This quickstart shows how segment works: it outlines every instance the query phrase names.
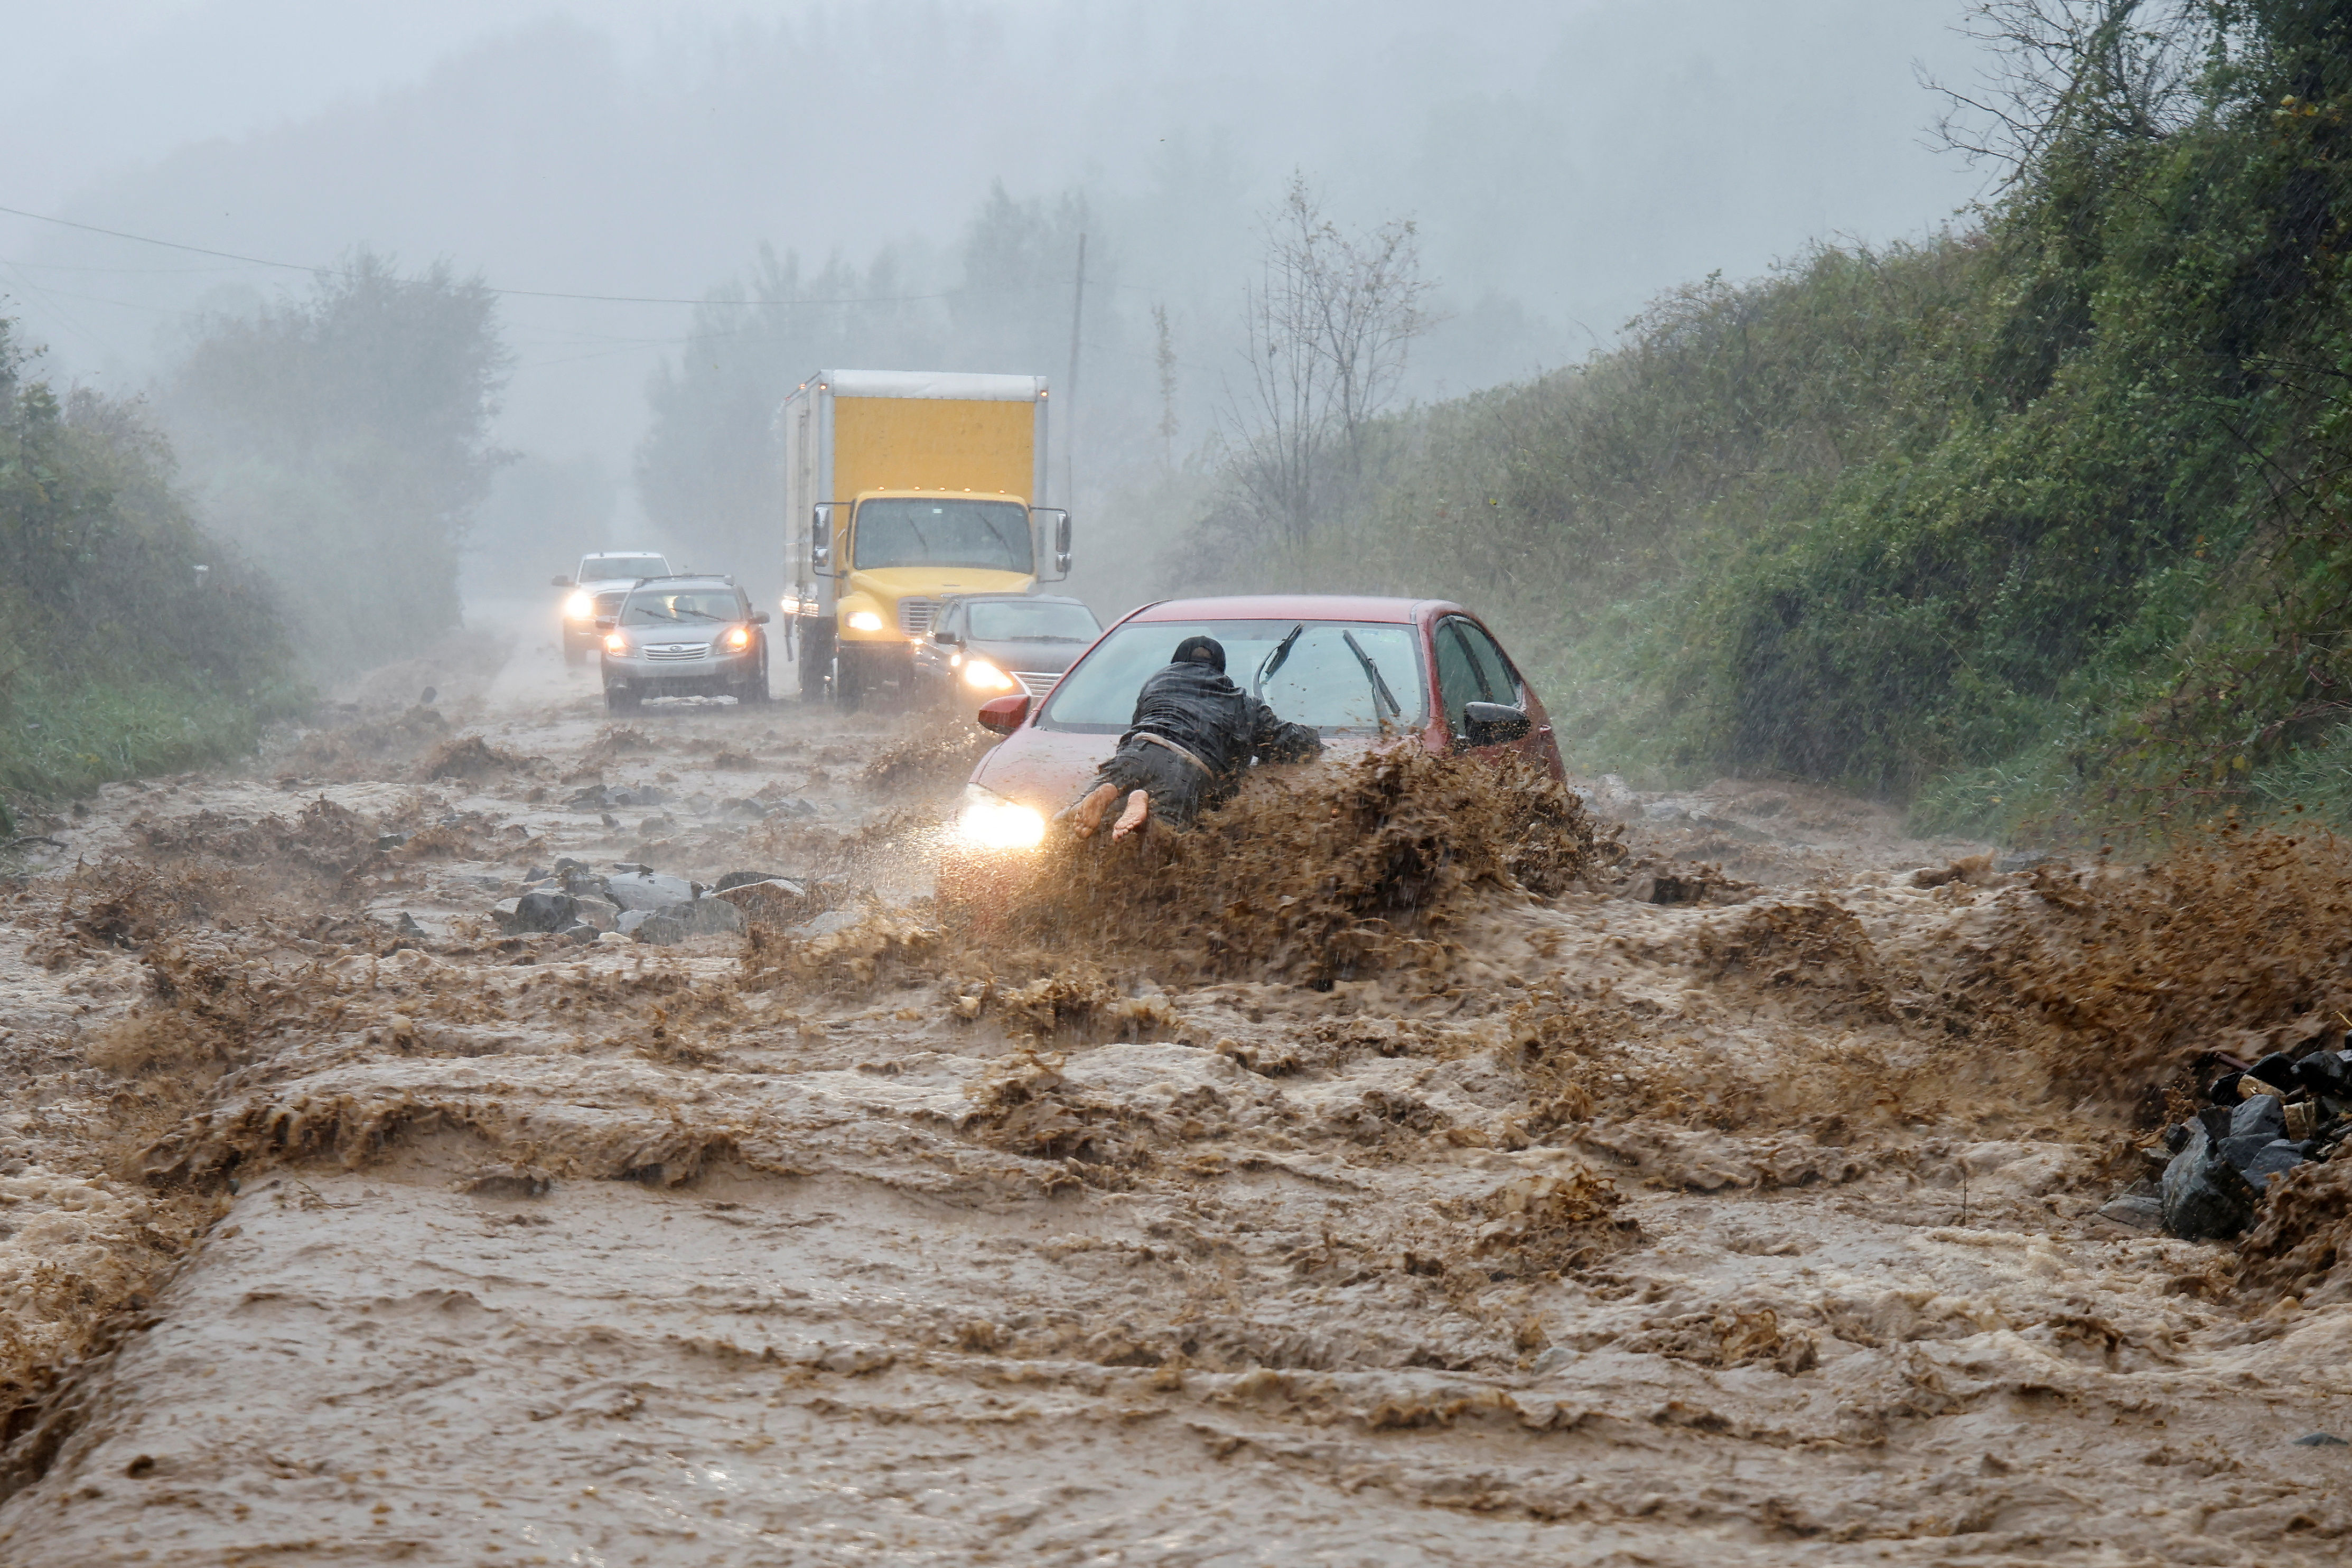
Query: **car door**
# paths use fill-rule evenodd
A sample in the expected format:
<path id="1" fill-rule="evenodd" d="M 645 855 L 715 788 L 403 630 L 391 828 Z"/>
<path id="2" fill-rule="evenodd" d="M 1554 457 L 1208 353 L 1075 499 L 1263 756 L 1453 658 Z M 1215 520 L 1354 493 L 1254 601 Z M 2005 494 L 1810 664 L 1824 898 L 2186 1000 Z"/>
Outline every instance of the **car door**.
<path id="1" fill-rule="evenodd" d="M 1489 694 L 1486 679 L 1459 629 L 1464 624 L 1459 616 L 1445 616 L 1433 629 L 1434 664 L 1439 697 L 1450 750 L 1458 754 L 1467 750 L 1465 709 L 1468 703 L 1496 700 Z"/>
<path id="2" fill-rule="evenodd" d="M 1559 772 L 1558 754 L 1548 718 L 1499 645 L 1483 626 L 1465 616 L 1448 616 L 1435 628 L 1437 673 L 1454 752 L 1471 750 L 1465 740 L 1464 707 L 1474 700 L 1522 709 L 1532 721 L 1528 733 L 1517 741 L 1475 750 L 1487 755 L 1505 749 L 1517 750 L 1549 771 Z"/>

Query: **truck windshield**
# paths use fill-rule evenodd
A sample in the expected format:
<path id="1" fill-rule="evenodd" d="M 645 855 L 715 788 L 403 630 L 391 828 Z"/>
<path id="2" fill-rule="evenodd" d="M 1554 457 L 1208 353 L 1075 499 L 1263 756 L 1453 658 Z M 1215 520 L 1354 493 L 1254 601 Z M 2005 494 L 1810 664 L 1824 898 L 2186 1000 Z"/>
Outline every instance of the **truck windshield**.
<path id="1" fill-rule="evenodd" d="M 1083 605 L 1048 601 L 991 600 L 973 603 L 969 607 L 969 637 L 978 642 L 1039 641 L 1092 642 L 1101 628 L 1091 612 Z"/>
<path id="2" fill-rule="evenodd" d="M 735 594 L 725 590 L 687 589 L 669 592 L 640 591 L 630 597 L 618 620 L 625 626 L 705 626 L 735 622 L 744 618 Z"/>
<path id="3" fill-rule="evenodd" d="M 645 577 L 668 575 L 669 568 L 665 559 L 655 555 L 633 556 L 606 555 L 583 559 L 577 576 L 577 582 L 632 581 Z"/>
<path id="4" fill-rule="evenodd" d="M 1043 729 L 1115 733 L 1127 728 L 1143 680 L 1168 664 L 1180 642 L 1192 636 L 1213 637 L 1225 648 L 1227 675 L 1246 693 L 1259 670 L 1297 627 L 1299 635 L 1265 681 L 1261 698 L 1284 720 L 1313 726 L 1324 733 L 1377 732 L 1383 716 L 1397 728 L 1414 731 L 1427 724 L 1426 689 L 1413 626 L 1393 623 L 1318 622 L 1288 619 L 1200 622 L 1129 622 L 1109 634 L 1062 679 L 1046 700 L 1038 725 Z"/>
<path id="5" fill-rule="evenodd" d="M 853 568 L 866 571 L 894 567 L 930 566 L 995 570 L 1028 574 L 1034 570 L 1028 511 L 1020 504 L 999 501 L 885 498 L 864 501 L 857 507 L 853 548 Z"/>

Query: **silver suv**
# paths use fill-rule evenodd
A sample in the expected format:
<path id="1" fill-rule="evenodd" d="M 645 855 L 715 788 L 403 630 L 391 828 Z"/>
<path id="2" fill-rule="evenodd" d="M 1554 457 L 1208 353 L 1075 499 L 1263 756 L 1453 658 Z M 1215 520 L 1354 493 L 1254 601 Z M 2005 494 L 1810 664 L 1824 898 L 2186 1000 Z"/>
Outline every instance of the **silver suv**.
<path id="1" fill-rule="evenodd" d="M 664 556 L 654 552 L 594 552 L 583 556 L 575 576 L 553 578 L 553 587 L 569 590 L 562 607 L 562 640 L 566 663 L 575 665 L 584 662 L 602 637 L 595 628 L 596 619 L 615 615 L 623 593 L 635 582 L 645 577 L 671 575 L 672 568 Z"/>
<path id="2" fill-rule="evenodd" d="M 753 610 L 745 593 L 730 577 L 689 574 L 645 579 L 628 589 L 612 616 L 600 616 L 594 624 L 602 640 L 602 676 L 608 710 L 633 711 L 646 697 L 726 694 L 746 706 L 768 701 L 766 612 Z"/>

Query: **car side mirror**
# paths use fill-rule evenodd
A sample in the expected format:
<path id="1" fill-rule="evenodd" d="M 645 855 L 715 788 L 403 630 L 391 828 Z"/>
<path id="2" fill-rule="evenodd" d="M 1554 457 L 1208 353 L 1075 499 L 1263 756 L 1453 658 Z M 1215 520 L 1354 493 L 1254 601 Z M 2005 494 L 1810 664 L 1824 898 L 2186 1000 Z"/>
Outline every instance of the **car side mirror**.
<path id="1" fill-rule="evenodd" d="M 983 729 L 1001 735 L 1009 735 L 1025 722 L 1029 715 L 1031 699 L 1024 693 L 997 698 L 982 705 L 977 712 L 977 721 Z"/>
<path id="2" fill-rule="evenodd" d="M 597 630 L 608 632 L 615 628 L 617 622 L 617 616 L 602 616 L 595 618 L 593 625 Z"/>
<path id="3" fill-rule="evenodd" d="M 558 588 L 568 588 L 573 586 L 573 580 L 568 576 L 557 575 L 551 579 L 551 586 Z"/>
<path id="4" fill-rule="evenodd" d="M 1464 708 L 1465 740 L 1472 748 L 1508 743 L 1522 739 L 1532 731 L 1532 720 L 1524 710 L 1504 704 L 1486 702 L 1469 702 Z"/>
<path id="5" fill-rule="evenodd" d="M 946 647 L 960 647 L 962 640 L 955 632 L 942 629 L 932 632 L 930 639 L 934 644 Z"/>
<path id="6" fill-rule="evenodd" d="M 750 616 L 750 624 L 763 626 L 770 623 L 770 616 L 765 610 L 754 610 Z"/>

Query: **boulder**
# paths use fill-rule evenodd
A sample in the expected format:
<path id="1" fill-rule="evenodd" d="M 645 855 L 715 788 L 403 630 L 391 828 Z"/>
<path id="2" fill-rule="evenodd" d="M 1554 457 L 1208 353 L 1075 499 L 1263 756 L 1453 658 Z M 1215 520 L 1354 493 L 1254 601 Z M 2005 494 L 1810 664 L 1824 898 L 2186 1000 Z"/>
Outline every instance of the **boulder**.
<path id="1" fill-rule="evenodd" d="M 2252 1216 L 2257 1195 L 2243 1175 L 2222 1155 L 2209 1122 L 2221 1121 L 2222 1113 L 2210 1110 L 2189 1123 L 2187 1142 L 2166 1167 L 2161 1185 L 2161 1209 L 2166 1228 L 2173 1235 L 2189 1239 L 2212 1239 L 2231 1237 L 2244 1228 Z"/>
<path id="2" fill-rule="evenodd" d="M 661 913 L 666 917 L 680 920 L 691 934 L 713 934 L 740 931 L 746 923 L 743 914 L 735 903 L 713 897 L 698 899 L 684 906 L 674 906 Z"/>
<path id="3" fill-rule="evenodd" d="M 811 901 L 805 889 L 781 877 L 730 885 L 725 879 L 711 899 L 724 901 L 740 910 L 746 919 L 772 925 L 787 925 L 803 917 Z"/>
<path id="4" fill-rule="evenodd" d="M 2282 1052 L 2271 1052 L 2258 1059 L 2247 1071 L 2247 1075 L 2284 1093 L 2300 1086 L 2295 1063 Z"/>
<path id="5" fill-rule="evenodd" d="M 669 912 L 631 911 L 635 913 L 643 913 L 643 917 L 629 933 L 636 942 L 655 945 L 671 945 L 683 941 L 690 932 L 687 923 L 677 916 Z"/>
<path id="6" fill-rule="evenodd" d="M 2299 1145 L 2283 1138 L 2273 1141 L 2256 1152 L 2240 1168 L 2250 1184 L 2257 1191 L 2264 1189 L 2272 1177 L 2305 1163 L 2305 1153 Z"/>
<path id="7" fill-rule="evenodd" d="M 618 905 L 607 899 L 593 894 L 574 894 L 576 918 L 600 931 L 615 929 L 622 911 Z"/>
<path id="8" fill-rule="evenodd" d="M 562 931 L 578 921 L 577 904 L 572 894 L 543 889 L 528 892 L 516 900 L 514 911 L 507 920 L 507 930 L 517 932 L 551 932 Z"/>
<path id="9" fill-rule="evenodd" d="M 2283 1100 L 2274 1095 L 2260 1095 L 2242 1102 L 2231 1110 L 2227 1137 L 2235 1139 L 2259 1135 L 2266 1142 L 2284 1135 L 2284 1109 Z"/>
<path id="10" fill-rule="evenodd" d="M 653 911 L 695 900 L 698 889 L 685 879 L 640 869 L 617 872 L 605 879 L 605 895 L 619 910 Z"/>

